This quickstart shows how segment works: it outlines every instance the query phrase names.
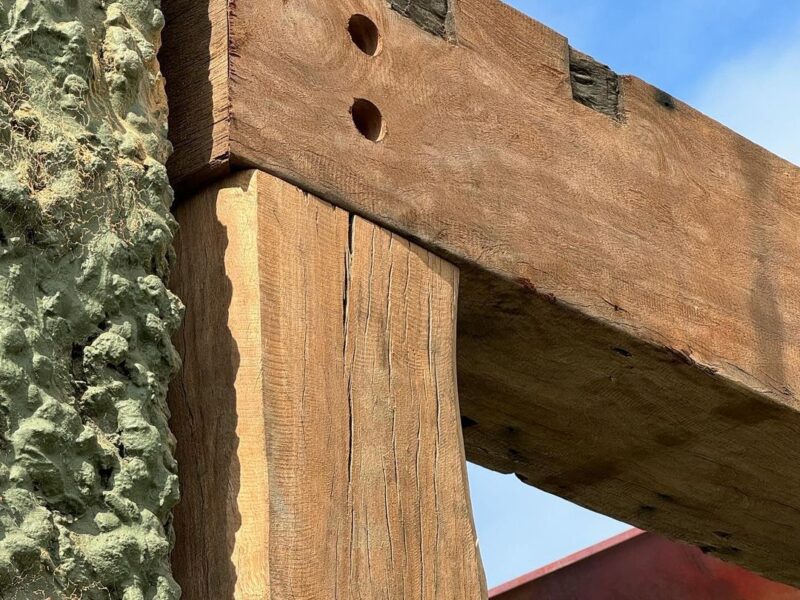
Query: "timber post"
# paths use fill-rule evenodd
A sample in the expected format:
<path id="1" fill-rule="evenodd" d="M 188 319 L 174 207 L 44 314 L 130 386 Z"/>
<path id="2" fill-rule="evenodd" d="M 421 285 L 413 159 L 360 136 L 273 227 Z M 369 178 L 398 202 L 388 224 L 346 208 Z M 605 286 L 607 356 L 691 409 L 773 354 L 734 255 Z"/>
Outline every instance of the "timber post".
<path id="1" fill-rule="evenodd" d="M 455 328 L 458 270 L 445 261 L 391 233 L 259 171 L 245 171 L 215 185 L 177 207 L 181 227 L 174 287 L 188 307 L 179 344 L 186 364 L 170 395 L 185 497 L 176 512 L 175 570 L 186 600 L 288 598 L 483 598 L 486 592 L 469 501 L 455 377 Z"/>

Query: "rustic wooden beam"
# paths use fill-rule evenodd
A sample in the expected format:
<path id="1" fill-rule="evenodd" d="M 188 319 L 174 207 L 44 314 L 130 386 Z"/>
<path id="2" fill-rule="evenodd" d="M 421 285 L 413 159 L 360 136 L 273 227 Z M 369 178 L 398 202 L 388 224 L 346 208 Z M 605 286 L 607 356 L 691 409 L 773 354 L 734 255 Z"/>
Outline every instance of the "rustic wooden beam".
<path id="1" fill-rule="evenodd" d="M 171 398 L 184 498 L 176 514 L 175 572 L 187 600 L 268 598 L 339 599 L 377 597 L 418 599 L 486 597 L 486 592 L 470 509 L 455 379 L 455 325 L 458 270 L 445 261 L 360 218 L 353 217 L 273 177 L 255 171 L 234 176 L 181 204 L 177 214 L 181 227 L 175 288 L 188 305 L 180 346 L 185 362 L 179 385 L 173 386 Z"/>
<path id="2" fill-rule="evenodd" d="M 628 522 L 700 545 L 708 551 L 785 581 L 800 584 L 795 558 L 800 552 L 800 400 L 800 270 L 800 170 L 635 77 L 623 77 L 571 49 L 563 37 L 494 0 L 459 0 L 448 3 L 446 36 L 435 35 L 382 0 L 213 0 L 209 3 L 171 0 L 164 5 L 176 33 L 167 28 L 164 66 L 169 81 L 176 153 L 171 168 L 174 183 L 187 189 L 223 171 L 255 165 L 417 242 L 460 267 L 459 377 L 468 457 Z M 355 29 L 350 25 L 355 14 L 366 16 L 376 29 Z"/>

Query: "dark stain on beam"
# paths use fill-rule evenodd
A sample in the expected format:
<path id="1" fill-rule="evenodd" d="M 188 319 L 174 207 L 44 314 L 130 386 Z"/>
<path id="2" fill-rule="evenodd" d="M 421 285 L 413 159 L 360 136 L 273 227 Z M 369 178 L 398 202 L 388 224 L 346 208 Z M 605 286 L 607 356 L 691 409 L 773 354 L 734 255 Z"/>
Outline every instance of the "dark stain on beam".
<path id="1" fill-rule="evenodd" d="M 570 47 L 570 70 L 573 98 L 582 104 L 618 120 L 620 119 L 619 104 L 619 76 L 607 66 L 598 62 L 591 57 Z"/>
<path id="2" fill-rule="evenodd" d="M 412 20 L 422 29 L 432 34 L 445 39 L 451 39 L 450 22 L 450 0 L 389 0 L 391 7 L 400 14 Z"/>
<path id="3" fill-rule="evenodd" d="M 655 99 L 657 103 L 668 109 L 672 110 L 676 109 L 675 101 L 671 95 L 661 90 L 657 89 L 655 91 Z"/>

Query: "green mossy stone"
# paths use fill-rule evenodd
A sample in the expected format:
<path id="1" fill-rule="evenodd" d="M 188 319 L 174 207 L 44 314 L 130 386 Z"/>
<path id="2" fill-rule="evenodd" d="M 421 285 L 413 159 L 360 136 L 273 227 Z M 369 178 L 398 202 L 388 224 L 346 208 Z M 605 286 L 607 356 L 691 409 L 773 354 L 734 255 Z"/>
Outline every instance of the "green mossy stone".
<path id="1" fill-rule="evenodd" d="M 169 211 L 173 196 L 164 165 L 171 148 L 166 136 L 163 83 L 155 57 L 164 20 L 156 0 L 134 0 L 106 3 L 95 0 L 0 0 L 0 295 L 0 576 L 0 593 L 5 598 L 175 600 L 180 593 L 170 573 L 170 512 L 179 495 L 165 400 L 166 386 L 180 363 L 170 341 L 184 309 L 166 287 L 175 222 Z"/>

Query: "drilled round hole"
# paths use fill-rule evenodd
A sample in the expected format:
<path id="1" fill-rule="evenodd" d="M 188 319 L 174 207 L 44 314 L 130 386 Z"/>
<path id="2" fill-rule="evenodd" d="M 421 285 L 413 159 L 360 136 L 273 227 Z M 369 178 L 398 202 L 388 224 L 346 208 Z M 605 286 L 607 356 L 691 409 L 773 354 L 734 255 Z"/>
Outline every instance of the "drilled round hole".
<path id="1" fill-rule="evenodd" d="M 382 46 L 381 36 L 376 25 L 372 20 L 365 16 L 360 14 L 355 14 L 351 18 L 347 27 L 353 42 L 361 51 L 370 56 L 375 56 L 380 53 Z"/>
<path id="2" fill-rule="evenodd" d="M 364 99 L 356 99 L 351 109 L 351 115 L 354 123 L 359 132 L 366 138 L 374 142 L 379 142 L 385 137 L 386 131 L 386 126 L 382 115 L 379 109 L 371 101 Z"/>

